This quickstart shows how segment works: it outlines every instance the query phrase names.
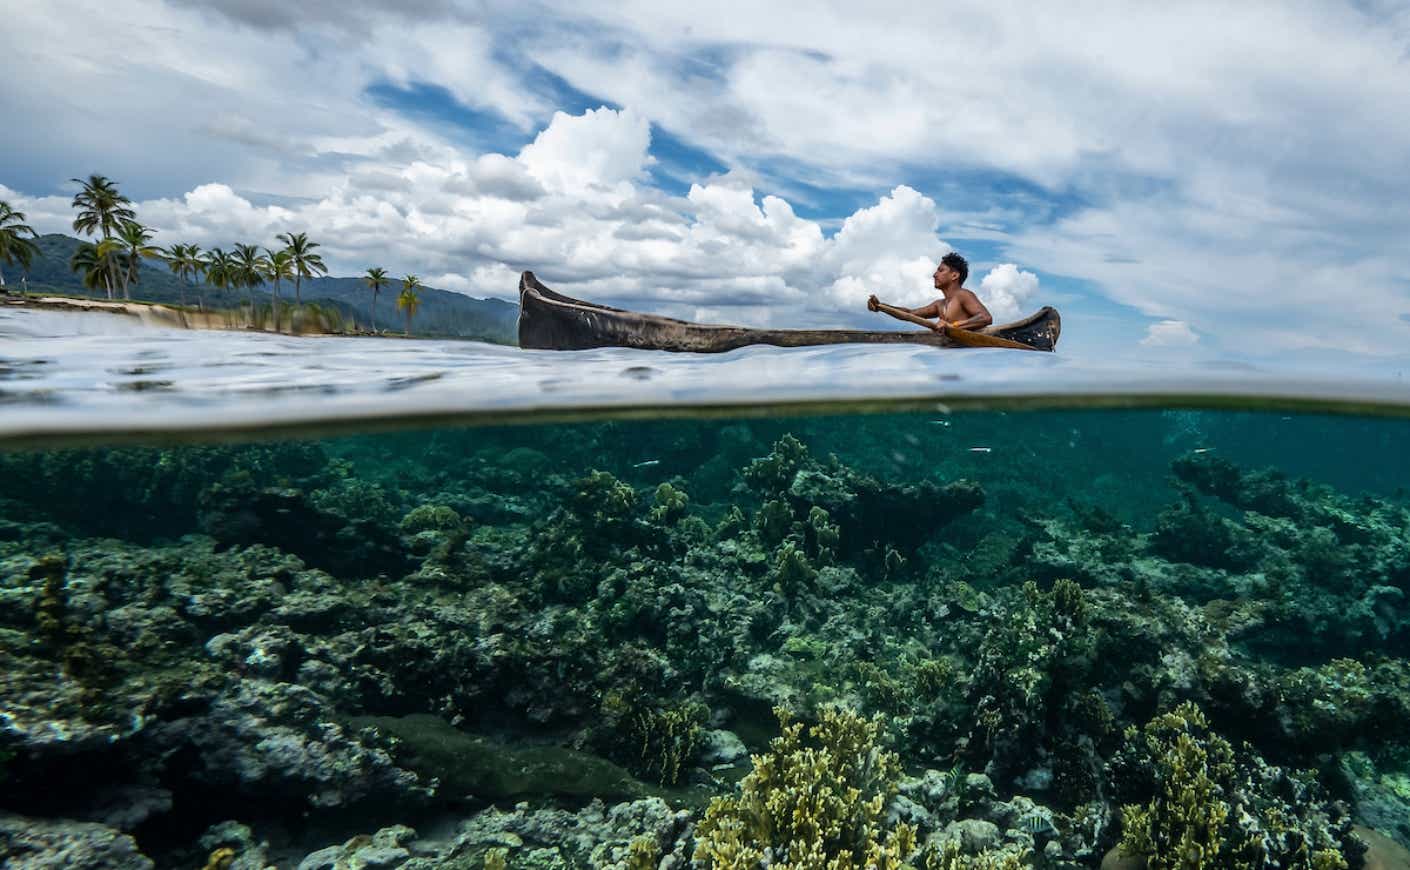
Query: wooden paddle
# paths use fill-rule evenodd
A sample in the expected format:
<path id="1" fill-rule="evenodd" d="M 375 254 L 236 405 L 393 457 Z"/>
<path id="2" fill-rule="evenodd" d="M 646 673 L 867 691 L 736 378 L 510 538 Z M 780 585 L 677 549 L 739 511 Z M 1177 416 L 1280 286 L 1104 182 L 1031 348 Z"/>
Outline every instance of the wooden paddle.
<path id="1" fill-rule="evenodd" d="M 898 308 L 878 302 L 875 310 L 885 312 L 896 318 L 908 321 L 935 331 L 941 332 L 959 345 L 970 347 L 992 347 L 1029 350 L 1036 350 L 1036 348 L 1013 340 L 974 331 L 961 329 L 948 324 L 942 326 Z"/>

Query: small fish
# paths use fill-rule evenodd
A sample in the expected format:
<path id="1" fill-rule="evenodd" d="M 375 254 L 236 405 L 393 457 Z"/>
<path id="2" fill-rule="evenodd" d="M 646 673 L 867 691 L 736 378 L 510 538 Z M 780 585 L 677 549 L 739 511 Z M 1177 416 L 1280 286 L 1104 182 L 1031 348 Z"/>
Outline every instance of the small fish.
<path id="1" fill-rule="evenodd" d="M 652 460 L 648 460 L 634 464 L 633 467 L 637 468 L 655 466 L 660 464 L 660 459 L 654 459 Z"/>
<path id="2" fill-rule="evenodd" d="M 981 453 L 989 453 L 993 450 L 989 447 L 971 447 L 968 452 Z"/>
<path id="3" fill-rule="evenodd" d="M 947 420 L 933 420 L 928 422 L 932 425 L 938 425 L 944 427 L 949 427 L 951 424 L 951 422 Z"/>
<path id="4" fill-rule="evenodd" d="M 1205 453 L 1214 450 L 1214 448 L 1206 448 L 1197 448 L 1193 450 L 1194 453 L 1199 454 Z"/>

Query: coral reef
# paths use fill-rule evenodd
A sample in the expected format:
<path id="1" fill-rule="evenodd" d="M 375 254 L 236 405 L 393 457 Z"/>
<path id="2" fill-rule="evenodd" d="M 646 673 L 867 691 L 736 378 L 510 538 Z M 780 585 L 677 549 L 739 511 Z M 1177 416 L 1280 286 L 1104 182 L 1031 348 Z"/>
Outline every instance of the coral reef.
<path id="1" fill-rule="evenodd" d="M 0 798 L 3 857 L 96 866 L 511 868 L 807 865 L 972 868 L 1093 866 L 1117 843 L 1155 866 L 1357 867 L 1353 820 L 1410 843 L 1410 604 L 1410 507 L 1394 493 L 1358 497 L 1269 470 L 1246 470 L 1213 452 L 1180 452 L 1223 424 L 1157 415 L 1130 418 L 1119 435 L 1076 418 L 1037 427 L 995 414 L 437 430 L 306 443 L 0 454 Z M 1062 473 L 1036 486 L 1034 456 Z"/>

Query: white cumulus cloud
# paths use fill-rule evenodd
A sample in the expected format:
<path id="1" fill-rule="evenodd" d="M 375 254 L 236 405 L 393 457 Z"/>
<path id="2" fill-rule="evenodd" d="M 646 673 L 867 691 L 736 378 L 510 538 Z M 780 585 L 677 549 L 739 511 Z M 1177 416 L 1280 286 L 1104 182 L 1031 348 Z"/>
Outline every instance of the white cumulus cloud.
<path id="1" fill-rule="evenodd" d="M 1005 263 L 994 267 L 980 282 L 980 288 L 977 294 L 989 309 L 996 323 L 1015 320 L 1027 313 L 1024 309 L 1030 299 L 1036 296 L 1039 286 L 1039 277 L 1031 272 L 1020 270 L 1015 264 Z"/>
<path id="2" fill-rule="evenodd" d="M 1139 342 L 1143 345 L 1153 347 L 1185 347 L 1195 344 L 1199 341 L 1199 337 L 1186 322 L 1175 320 L 1163 320 L 1148 326 L 1146 336 Z"/>
<path id="3" fill-rule="evenodd" d="M 530 175 L 551 190 L 579 195 L 594 189 L 626 194 L 625 186 L 639 179 L 653 160 L 648 151 L 650 143 L 650 125 L 646 118 L 628 109 L 619 111 L 603 107 L 575 116 L 556 111 L 549 125 L 521 150 L 519 159 Z"/>

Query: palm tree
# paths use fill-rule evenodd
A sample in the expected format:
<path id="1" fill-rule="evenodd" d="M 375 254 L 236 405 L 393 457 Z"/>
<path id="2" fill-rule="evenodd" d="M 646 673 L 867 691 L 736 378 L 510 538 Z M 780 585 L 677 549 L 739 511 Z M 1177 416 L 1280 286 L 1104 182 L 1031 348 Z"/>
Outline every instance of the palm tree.
<path id="1" fill-rule="evenodd" d="M 134 220 L 124 220 L 118 232 L 118 240 L 121 244 L 125 267 L 120 276 L 123 295 L 124 299 L 129 299 L 129 285 L 137 282 L 141 258 L 160 258 L 163 252 L 161 248 L 151 245 L 152 234 L 148 229 Z"/>
<path id="2" fill-rule="evenodd" d="M 375 308 L 378 295 L 382 286 L 388 284 L 392 280 L 388 277 L 385 269 L 377 267 L 367 269 L 364 279 L 372 291 L 371 321 L 374 334 L 377 330 L 375 323 Z"/>
<path id="3" fill-rule="evenodd" d="M 82 189 L 73 197 L 72 206 L 80 211 L 72 225 L 75 231 L 92 236 L 96 230 L 104 240 L 110 239 L 114 230 L 120 227 L 122 221 L 135 219 L 135 212 L 130 207 L 132 201 L 118 192 L 116 184 L 103 176 L 94 174 L 86 181 L 75 178 L 70 180 L 81 185 Z M 113 296 L 115 274 L 106 278 L 106 286 L 108 298 Z"/>
<path id="4" fill-rule="evenodd" d="M 264 277 L 273 282 L 274 288 L 273 303 L 275 331 L 279 332 L 279 305 L 280 299 L 279 290 L 281 281 L 295 277 L 292 254 L 288 249 L 276 251 L 266 248 L 266 253 L 263 259 L 264 267 Z M 291 331 L 293 328 L 293 322 L 291 317 Z"/>
<path id="5" fill-rule="evenodd" d="M 205 269 L 206 263 L 202 257 L 199 246 L 194 244 L 174 244 L 163 251 L 162 255 L 169 268 L 181 281 L 181 306 L 186 307 L 185 291 L 192 277 L 197 276 Z M 198 303 L 203 311 L 203 302 L 198 293 Z"/>
<path id="6" fill-rule="evenodd" d="M 205 254 L 204 258 L 206 283 L 219 289 L 225 289 L 239 286 L 234 257 L 229 253 L 219 248 L 215 248 Z"/>
<path id="7" fill-rule="evenodd" d="M 82 283 L 86 289 L 95 291 L 105 286 L 111 274 L 111 264 L 108 258 L 112 256 L 111 251 L 113 242 L 105 242 L 109 247 L 109 251 L 100 255 L 99 246 L 89 242 L 81 242 L 70 259 L 69 266 L 71 271 L 82 275 Z"/>
<path id="8" fill-rule="evenodd" d="M 301 280 L 306 277 L 311 278 L 318 274 L 324 274 L 328 271 L 319 254 L 313 253 L 313 249 L 319 247 L 318 243 L 308 241 L 305 233 L 285 233 L 277 236 L 278 240 L 284 243 L 293 260 L 296 289 L 296 304 L 301 305 Z"/>
<path id="9" fill-rule="evenodd" d="M 404 311 L 406 318 L 406 333 L 409 337 L 412 319 L 420 303 L 420 298 L 414 291 L 422 285 L 418 276 L 408 275 L 402 279 L 402 288 L 396 303 L 399 310 Z"/>
<path id="10" fill-rule="evenodd" d="M 0 263 L 7 265 L 19 264 L 26 274 L 34 257 L 40 253 L 38 247 L 29 239 L 37 237 L 37 233 L 31 227 L 24 223 L 25 217 L 24 213 L 13 210 L 9 203 L 0 201 Z M 5 275 L 0 268 L 0 289 L 5 288 Z"/>
<path id="11" fill-rule="evenodd" d="M 249 295 L 252 317 L 254 306 L 253 289 L 263 284 L 265 270 L 264 259 L 259 252 L 259 248 L 252 244 L 237 244 L 233 255 L 234 271 L 234 281 L 232 285 L 245 287 Z"/>

